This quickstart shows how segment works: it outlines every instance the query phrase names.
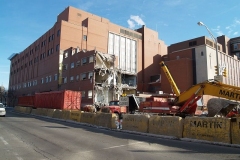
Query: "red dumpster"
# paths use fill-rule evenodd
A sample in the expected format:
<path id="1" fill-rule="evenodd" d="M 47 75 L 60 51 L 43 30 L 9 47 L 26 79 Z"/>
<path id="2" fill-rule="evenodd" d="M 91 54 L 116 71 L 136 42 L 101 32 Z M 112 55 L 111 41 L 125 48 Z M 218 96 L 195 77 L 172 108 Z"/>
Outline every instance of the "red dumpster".
<path id="1" fill-rule="evenodd" d="M 35 95 L 35 108 L 45 108 L 53 109 L 72 110 L 80 110 L 81 102 L 81 92 L 77 91 L 65 90 L 63 91 L 53 91 L 49 92 L 37 93 Z"/>

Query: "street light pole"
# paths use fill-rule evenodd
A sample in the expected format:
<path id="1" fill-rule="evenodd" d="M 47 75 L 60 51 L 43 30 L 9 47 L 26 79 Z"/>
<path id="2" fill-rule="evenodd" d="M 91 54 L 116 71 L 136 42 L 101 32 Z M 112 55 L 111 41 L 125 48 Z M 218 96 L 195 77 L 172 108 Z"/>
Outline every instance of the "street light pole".
<path id="1" fill-rule="evenodd" d="M 219 70 L 218 55 L 218 48 L 217 44 L 218 44 L 217 38 L 215 38 L 207 26 L 202 22 L 201 22 L 196 23 L 200 26 L 204 26 L 207 30 L 209 33 L 211 37 L 214 41 L 215 42 L 216 54 L 216 61 L 217 65 L 216 63 L 217 69 L 217 76 L 221 75 L 220 74 Z"/>

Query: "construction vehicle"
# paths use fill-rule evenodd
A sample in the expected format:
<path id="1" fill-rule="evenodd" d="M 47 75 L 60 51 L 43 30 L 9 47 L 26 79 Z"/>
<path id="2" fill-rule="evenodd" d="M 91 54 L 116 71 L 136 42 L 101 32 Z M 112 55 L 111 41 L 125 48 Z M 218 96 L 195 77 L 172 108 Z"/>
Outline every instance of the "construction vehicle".
<path id="1" fill-rule="evenodd" d="M 215 98 L 209 100 L 207 105 L 208 111 L 208 116 L 212 117 L 219 113 L 224 116 L 228 117 L 233 116 L 239 113 L 239 106 L 238 102 L 240 101 L 240 87 L 237 87 L 221 83 L 215 80 L 209 80 L 198 84 L 181 93 L 180 92 L 167 67 L 163 61 L 160 64 L 173 90 L 174 94 L 173 96 L 169 97 L 169 95 L 161 96 L 163 101 L 145 101 L 140 104 L 140 112 L 155 113 L 163 114 L 178 115 L 184 117 L 188 115 L 194 115 L 196 111 L 197 107 L 197 101 L 201 99 L 203 95 L 208 95 L 215 96 L 220 98 Z M 219 99 L 223 98 L 225 99 Z"/>
<path id="2" fill-rule="evenodd" d="M 105 106 L 101 108 L 102 113 L 103 112 L 110 113 L 116 113 L 118 115 L 126 114 L 127 113 L 134 114 L 136 110 L 140 109 L 139 108 L 139 105 L 141 101 L 144 101 L 144 98 L 135 96 L 135 95 L 130 94 L 132 95 L 128 95 L 120 97 L 119 100 L 116 100 L 110 101 L 108 106 Z"/>

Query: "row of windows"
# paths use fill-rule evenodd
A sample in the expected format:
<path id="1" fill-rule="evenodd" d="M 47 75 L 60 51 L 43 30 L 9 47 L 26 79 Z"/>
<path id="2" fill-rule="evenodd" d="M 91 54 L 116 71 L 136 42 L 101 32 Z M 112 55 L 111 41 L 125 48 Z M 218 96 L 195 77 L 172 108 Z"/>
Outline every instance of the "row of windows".
<path id="1" fill-rule="evenodd" d="M 81 59 L 81 62 L 80 60 L 75 63 L 73 61 L 70 65 L 70 68 L 75 68 L 75 65 L 77 67 L 81 65 L 85 65 L 86 64 L 94 62 L 93 61 L 93 56 L 89 56 L 91 57 L 85 57 Z M 62 70 L 67 70 L 68 68 L 68 64 L 64 64 L 62 67 Z"/>
<path id="2" fill-rule="evenodd" d="M 80 74 L 80 77 L 79 75 L 73 76 L 70 77 L 70 82 L 74 82 L 75 80 L 78 81 L 80 80 L 78 79 L 83 80 L 87 80 L 88 79 L 92 80 L 93 74 L 93 72 L 87 72 Z M 63 77 L 62 79 L 62 83 L 65 84 L 69 81 L 67 80 L 68 78 L 67 77 Z"/>
<path id="3" fill-rule="evenodd" d="M 28 56 L 33 54 L 34 52 L 34 50 L 36 51 L 40 49 L 40 44 L 39 44 L 35 46 L 35 49 L 34 49 L 30 49 L 30 51 L 29 52 L 24 55 L 26 56 L 23 56 L 15 61 L 12 65 L 12 67 L 15 63 L 15 65 L 21 61 L 19 60 L 23 61 L 24 59 L 24 58 L 28 57 Z M 53 33 L 50 37 L 49 35 L 48 42 L 50 42 L 54 40 L 54 35 Z M 45 40 L 41 42 L 41 47 L 44 47 L 46 44 L 46 40 Z M 58 30 L 57 33 L 57 37 L 61 36 L 60 35 L 60 30 Z M 58 48 L 59 50 L 59 45 Z"/>
<path id="4" fill-rule="evenodd" d="M 44 77 L 46 78 L 41 78 L 41 84 L 48 83 L 52 81 L 52 76 L 50 75 L 48 76 Z M 54 76 L 54 81 L 57 81 L 58 77 L 56 73 Z"/>
<path id="5" fill-rule="evenodd" d="M 11 72 L 11 75 L 16 73 L 21 70 L 25 67 L 25 69 L 28 65 L 29 66 L 33 65 L 33 62 L 35 63 L 39 62 L 39 57 L 38 56 L 34 58 L 34 60 L 35 61 L 31 60 L 27 63 L 26 63 L 20 67 L 16 69 Z M 45 57 L 49 56 L 54 53 L 54 52 L 53 48 L 52 48 L 48 50 L 47 54 L 45 53 L 40 54 L 40 60 L 44 59 Z M 56 45 L 56 51 L 59 51 L 59 45 L 60 44 Z M 13 68 L 13 65 L 12 66 Z"/>
<path id="6" fill-rule="evenodd" d="M 86 92 L 84 91 L 80 91 L 81 93 L 82 98 L 86 98 L 84 97 L 89 98 L 92 98 L 92 90 L 88 90 L 87 93 L 87 97 L 86 96 Z"/>
<path id="7" fill-rule="evenodd" d="M 32 81 L 24 82 L 21 86 L 21 84 L 14 86 L 11 87 L 12 90 L 15 90 L 28 87 L 35 86 L 38 84 L 37 81 L 38 80 L 34 80 Z M 44 84 L 42 83 L 47 83 L 52 81 L 52 76 L 51 75 L 49 76 L 44 77 L 46 78 L 41 78 L 41 83 Z M 54 81 L 56 81 L 58 77 L 56 73 L 54 76 Z"/>

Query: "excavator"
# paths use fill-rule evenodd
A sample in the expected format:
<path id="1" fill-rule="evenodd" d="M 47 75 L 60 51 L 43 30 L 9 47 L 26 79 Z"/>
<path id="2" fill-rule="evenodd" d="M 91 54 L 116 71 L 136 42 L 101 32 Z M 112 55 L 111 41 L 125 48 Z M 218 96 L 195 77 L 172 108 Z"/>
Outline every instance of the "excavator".
<path id="1" fill-rule="evenodd" d="M 154 102 L 148 103 L 150 102 L 145 102 L 140 105 L 140 110 L 147 112 L 154 112 L 158 111 L 159 114 L 169 114 L 178 115 L 182 117 L 189 115 L 194 115 L 196 111 L 197 107 L 197 101 L 201 99 L 203 95 L 210 95 L 218 98 L 213 98 L 208 101 L 207 105 L 208 113 L 207 117 L 213 117 L 217 115 L 225 116 L 226 117 L 230 117 L 239 115 L 240 111 L 239 105 L 240 97 L 240 87 L 224 84 L 215 80 L 208 80 L 204 82 L 195 85 L 191 87 L 187 90 L 181 93 L 177 86 L 168 69 L 168 68 L 163 61 L 160 64 L 162 69 L 166 76 L 172 88 L 174 93 L 174 97 L 168 98 L 163 101 L 159 102 Z"/>

